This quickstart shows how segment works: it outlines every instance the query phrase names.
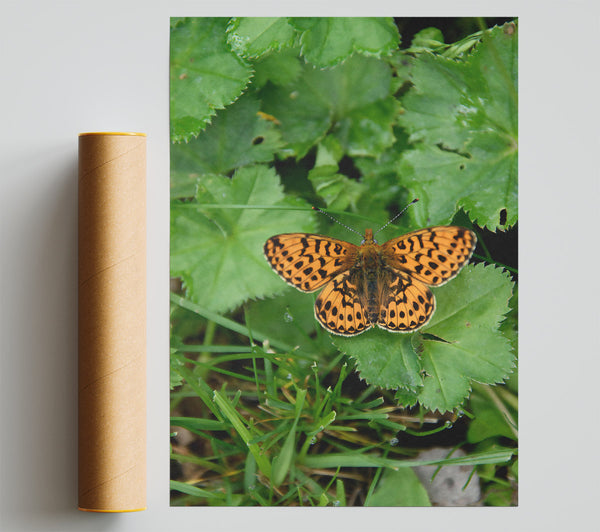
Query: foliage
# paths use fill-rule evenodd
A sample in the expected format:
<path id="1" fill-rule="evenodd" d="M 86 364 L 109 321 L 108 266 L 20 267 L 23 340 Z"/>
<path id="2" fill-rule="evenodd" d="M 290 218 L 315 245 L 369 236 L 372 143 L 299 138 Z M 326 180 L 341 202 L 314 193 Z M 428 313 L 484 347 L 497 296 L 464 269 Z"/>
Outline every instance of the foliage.
<path id="1" fill-rule="evenodd" d="M 403 154 L 400 170 L 411 190 L 426 201 L 427 217 L 418 218 L 419 222 L 436 223 L 444 222 L 459 208 L 463 208 L 478 225 L 495 229 L 502 225 L 510 227 L 517 221 L 517 87 L 516 36 L 514 26 L 507 25 L 484 34 L 482 43 L 471 53 L 465 62 L 425 53 L 412 60 L 411 80 L 415 84 L 402 101 L 405 110 L 399 121 L 410 132 L 410 140 L 415 141 L 415 148 Z M 503 209 L 507 212 L 507 220 L 501 225 L 499 216 Z M 446 191 L 446 197 L 439 195 L 440 188 Z"/>
<path id="2" fill-rule="evenodd" d="M 386 332 L 380 331 L 354 338 L 336 337 L 333 341 L 338 349 L 356 358 L 361 377 L 371 383 L 385 388 L 402 389 L 403 400 L 412 405 L 418 400 L 423 406 L 432 410 L 447 411 L 459 405 L 468 394 L 471 380 L 489 384 L 501 382 L 512 368 L 514 359 L 507 339 L 498 333 L 499 317 L 507 313 L 511 287 L 506 275 L 497 269 L 480 265 L 468 266 L 455 280 L 436 291 L 438 308 L 428 325 L 413 335 L 395 335 L 390 339 Z"/>
<path id="3" fill-rule="evenodd" d="M 173 504 L 248 505 L 426 505 L 430 503 L 411 470 L 413 450 L 399 445 L 402 435 L 445 432 L 461 416 L 470 416 L 467 463 L 475 465 L 489 488 L 488 504 L 512 504 L 516 435 L 516 389 L 502 384 L 514 370 L 517 326 L 513 278 L 495 261 L 486 241 L 491 232 L 508 231 L 517 224 L 517 25 L 513 22 L 469 35 L 457 43 L 445 44 L 440 29 L 426 28 L 402 51 L 397 26 L 389 18 L 293 18 L 172 19 L 171 37 L 171 275 L 181 283 L 172 294 L 171 384 L 174 437 L 172 456 L 186 482 L 172 480 Z M 381 241 L 425 225 L 457 223 L 478 232 L 478 264 L 466 266 L 456 279 L 434 290 L 438 308 L 427 326 L 411 335 L 372 330 L 350 338 L 329 335 L 313 318 L 314 295 L 301 294 L 276 277 L 262 255 L 265 239 L 283 232 L 318 232 L 353 242 L 347 229 L 310 210 L 311 204 L 323 206 L 352 228 L 380 227 L 414 196 L 421 200 L 381 234 Z M 436 419 L 434 428 L 427 431 L 423 421 L 426 411 Z M 351 494 L 358 483 L 365 488 L 358 502 Z M 195 441 L 194 453 L 182 440 L 184 432 Z"/>
<path id="4" fill-rule="evenodd" d="M 224 38 L 226 19 L 212 18 L 194 18 L 172 23 L 171 34 L 170 103 L 171 136 L 175 140 L 186 140 L 198 134 L 214 114 L 215 109 L 221 109 L 238 98 L 250 80 L 251 70 L 244 60 L 230 50 Z"/>
<path id="5" fill-rule="evenodd" d="M 252 298 L 270 296 L 284 288 L 266 265 L 261 253 L 263 242 L 275 233 L 298 230 L 311 231 L 314 227 L 313 220 L 297 209 L 306 208 L 306 203 L 296 198 L 285 196 L 275 171 L 263 166 L 247 166 L 238 170 L 231 179 L 221 175 L 205 174 L 196 180 L 195 202 L 173 202 L 171 232 L 171 270 L 173 275 L 182 277 L 190 300 L 203 304 L 215 311 L 231 310 L 246 300 Z M 220 208 L 234 204 L 245 208 Z M 283 209 L 286 213 L 285 217 L 280 216 Z"/>

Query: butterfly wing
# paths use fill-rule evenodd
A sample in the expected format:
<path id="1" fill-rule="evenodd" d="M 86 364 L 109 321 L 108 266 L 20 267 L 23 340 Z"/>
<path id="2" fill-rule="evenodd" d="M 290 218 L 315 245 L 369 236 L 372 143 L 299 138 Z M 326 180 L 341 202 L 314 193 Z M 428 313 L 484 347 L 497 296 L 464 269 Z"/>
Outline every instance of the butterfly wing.
<path id="1" fill-rule="evenodd" d="M 477 240 L 473 232 L 465 228 L 453 226 L 438 226 L 414 231 L 388 241 L 382 245 L 382 254 L 387 265 L 395 270 L 408 273 L 412 278 L 431 286 L 439 286 L 456 276 L 460 270 L 469 260 L 475 248 Z"/>
<path id="2" fill-rule="evenodd" d="M 412 278 L 404 272 L 388 269 L 384 272 L 381 280 L 385 287 L 381 292 L 378 326 L 393 332 L 413 332 L 426 324 L 432 316 L 435 309 L 435 299 L 433 294 L 425 284 Z"/>
<path id="3" fill-rule="evenodd" d="M 335 334 L 345 336 L 353 336 L 361 333 L 372 326 L 368 317 L 368 313 L 361 303 L 357 280 L 351 272 L 347 271 L 338 275 L 328 283 L 318 297 L 315 303 L 315 316 L 324 328 Z"/>
<path id="4" fill-rule="evenodd" d="M 336 239 L 314 234 L 300 233 L 289 233 L 274 236 L 268 239 L 264 245 L 264 253 L 265 257 L 275 272 L 289 284 L 304 292 L 312 292 L 320 288 L 340 273 L 349 269 L 355 259 L 358 247 L 353 244 Z"/>

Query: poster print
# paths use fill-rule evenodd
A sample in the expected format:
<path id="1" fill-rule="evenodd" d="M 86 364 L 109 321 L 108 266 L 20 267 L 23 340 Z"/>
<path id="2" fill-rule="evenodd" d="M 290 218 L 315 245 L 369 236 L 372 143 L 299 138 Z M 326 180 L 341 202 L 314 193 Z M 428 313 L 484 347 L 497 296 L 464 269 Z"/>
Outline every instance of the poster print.
<path id="1" fill-rule="evenodd" d="M 518 22 L 513 19 L 295 18 L 172 18 L 170 88 L 171 100 L 171 506 L 421 506 L 516 505 L 518 480 L 517 391 L 517 52 Z"/>

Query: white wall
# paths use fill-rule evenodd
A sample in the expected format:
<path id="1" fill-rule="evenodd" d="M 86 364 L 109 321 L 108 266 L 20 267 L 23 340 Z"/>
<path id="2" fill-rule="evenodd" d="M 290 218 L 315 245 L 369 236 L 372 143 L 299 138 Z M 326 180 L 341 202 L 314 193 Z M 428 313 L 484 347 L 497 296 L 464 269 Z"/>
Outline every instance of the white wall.
<path id="1" fill-rule="evenodd" d="M 429 530 L 559 530 L 590 522 L 598 494 L 597 481 L 598 424 L 596 419 L 598 360 L 597 216 L 598 200 L 598 5 L 590 0 L 551 5 L 547 2 L 467 2 L 414 4 L 375 2 L 292 3 L 289 8 L 275 0 L 256 2 L 112 1 L 49 2 L 25 0 L 4 2 L 0 8 L 0 219 L 0 350 L 0 528 L 3 532 L 121 530 L 125 531 L 252 530 L 367 530 L 378 529 Z M 274 6 L 282 13 L 396 15 L 520 15 L 521 47 L 521 172 L 520 177 L 521 233 L 521 507 L 507 510 L 405 509 L 170 509 L 168 505 L 168 253 L 169 217 L 168 60 L 170 15 L 276 14 Z M 76 421 L 77 133 L 98 130 L 130 130 L 148 133 L 148 511 L 119 515 L 81 513 L 76 508 Z M 574 294 L 573 302 L 561 299 L 568 291 Z M 578 266 L 588 260 L 584 274 Z"/>

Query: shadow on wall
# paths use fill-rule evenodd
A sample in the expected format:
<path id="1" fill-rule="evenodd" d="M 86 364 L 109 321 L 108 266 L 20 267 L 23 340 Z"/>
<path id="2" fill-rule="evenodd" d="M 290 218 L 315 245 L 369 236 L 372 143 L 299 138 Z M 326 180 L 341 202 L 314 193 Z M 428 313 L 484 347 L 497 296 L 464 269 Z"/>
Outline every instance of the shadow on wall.
<path id="1" fill-rule="evenodd" d="M 2 215 L 2 248 L 11 251 L 2 258 L 2 300 L 11 302 L 12 307 L 3 309 L 2 327 L 6 327 L 0 360 L 0 405 L 4 429 L 0 432 L 2 472 L 5 481 L 0 499 L 3 530 L 58 530 L 65 519 L 71 521 L 82 513 L 76 510 L 77 500 L 77 138 L 74 134 L 73 142 L 50 147 L 47 138 L 36 153 L 35 144 L 2 165 L 10 172 L 23 178 L 11 180 L 13 190 L 3 191 L 10 199 Z"/>

